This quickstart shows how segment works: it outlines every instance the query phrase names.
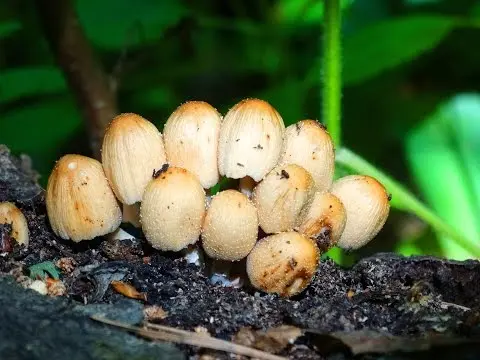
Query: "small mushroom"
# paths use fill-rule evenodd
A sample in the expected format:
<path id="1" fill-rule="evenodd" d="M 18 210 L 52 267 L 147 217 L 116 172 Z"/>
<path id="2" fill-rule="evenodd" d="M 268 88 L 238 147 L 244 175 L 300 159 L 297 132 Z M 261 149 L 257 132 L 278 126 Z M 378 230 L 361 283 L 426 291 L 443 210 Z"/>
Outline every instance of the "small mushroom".
<path id="1" fill-rule="evenodd" d="M 205 207 L 206 197 L 205 192 L 198 179 L 194 174 L 184 169 L 176 167 L 170 167 L 162 172 L 156 173 L 154 179 L 148 184 L 143 196 L 140 213 L 142 228 L 146 238 L 154 248 L 165 251 L 179 251 L 198 240 L 205 215 Z"/>
<path id="2" fill-rule="evenodd" d="M 46 193 L 46 202 L 49 221 L 54 232 L 63 239 L 70 239 L 76 242 L 83 240 L 89 240 L 95 237 L 108 234 L 116 230 L 120 225 L 122 216 L 120 208 L 112 190 L 109 185 L 104 173 L 101 163 L 96 160 L 80 155 L 69 154 L 62 157 L 56 164 L 49 178 Z"/>
<path id="3" fill-rule="evenodd" d="M 208 256 L 218 260 L 236 261 L 246 257 L 252 249 L 256 242 L 258 234 L 258 223 L 257 210 L 248 197 L 236 190 L 225 190 L 213 196 L 211 203 L 207 211 L 202 231 L 202 242 L 203 248 Z"/>
<path id="4" fill-rule="evenodd" d="M 218 150 L 218 143 L 221 121 L 221 117 L 217 110 L 207 103 L 202 101 L 191 101 L 183 104 L 176 109 L 171 115 L 167 121 L 164 128 L 164 139 L 167 158 L 170 165 L 183 168 L 195 174 L 204 188 L 208 189 L 216 185 L 219 179 L 218 164 L 217 156 Z"/>
<path id="5" fill-rule="evenodd" d="M 343 232 L 347 220 L 345 207 L 338 197 L 328 192 L 316 192 L 313 196 L 311 202 L 304 210 L 300 217 L 302 220 L 300 224 L 295 230 L 311 238 L 315 239 L 322 252 L 324 252 L 336 245 Z"/>
<path id="6" fill-rule="evenodd" d="M 334 146 L 330 136 L 323 126 L 319 122 L 312 120 L 303 120 L 287 127 L 285 133 L 285 137 L 281 156 L 278 164 L 286 164 L 293 163 L 301 166 L 310 172 L 315 182 L 315 189 L 318 191 L 328 190 L 333 182 L 335 153 L 334 155 Z"/>
<path id="7" fill-rule="evenodd" d="M 13 203 L 9 202 L 0 202 L 0 224 L 11 224 L 11 234 L 10 236 L 14 238 L 16 242 L 22 245 L 28 246 L 29 240 L 29 231 L 27 221 L 24 215 Z"/>
<path id="8" fill-rule="evenodd" d="M 301 212 L 308 203 L 314 191 L 314 182 L 312 176 L 301 166 L 294 164 L 287 164 L 275 168 L 254 188 L 253 195 L 253 201 L 257 208 L 258 212 L 260 227 L 267 233 L 274 233 L 293 230 L 295 226 L 299 224 Z"/>
<path id="9" fill-rule="evenodd" d="M 256 182 L 260 181 L 276 164 L 279 158 L 282 147 L 285 128 L 283 120 L 278 112 L 267 102 L 257 99 L 245 99 L 231 108 L 224 118 L 220 132 L 218 155 L 218 162 L 220 174 L 232 179 L 239 179 L 249 176 Z"/>
<path id="10" fill-rule="evenodd" d="M 155 169 L 160 168 L 166 161 L 166 157 L 161 132 L 150 122 L 137 114 L 125 113 L 115 117 L 109 125 L 105 133 L 102 148 L 102 162 L 106 175 L 117 198 L 125 205 L 131 205 L 141 201 L 143 193 Z"/>
<path id="11" fill-rule="evenodd" d="M 320 254 L 319 250 L 314 241 L 296 232 L 285 232 L 266 237 L 260 240 L 255 246 L 247 258 L 247 273 L 250 281 L 254 287 L 269 293 L 276 293 L 285 297 L 289 297 L 297 294 L 304 290 L 312 280 L 317 268 Z"/>
<path id="12" fill-rule="evenodd" d="M 377 235 L 384 225 L 389 215 L 389 196 L 384 186 L 375 179 L 369 176 L 357 175 L 351 175 L 341 178 L 334 182 L 331 191 L 334 195 L 338 197 L 345 206 L 347 217 L 345 228 L 337 244 L 340 247 L 347 250 L 360 248 L 366 244 Z"/>

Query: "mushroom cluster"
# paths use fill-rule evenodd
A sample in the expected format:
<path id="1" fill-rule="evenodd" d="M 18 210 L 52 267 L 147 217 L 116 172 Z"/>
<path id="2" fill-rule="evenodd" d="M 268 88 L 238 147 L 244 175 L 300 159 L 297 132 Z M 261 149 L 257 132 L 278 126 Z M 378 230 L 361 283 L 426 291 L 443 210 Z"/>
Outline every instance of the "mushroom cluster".
<path id="1" fill-rule="evenodd" d="M 300 293 L 311 281 L 317 269 L 320 255 L 335 245 L 345 249 L 357 249 L 371 240 L 383 226 L 389 214 L 389 197 L 384 187 L 372 177 L 359 175 L 347 176 L 334 181 L 334 147 L 330 136 L 323 125 L 313 120 L 302 120 L 286 128 L 280 114 L 267 102 L 257 99 L 246 99 L 233 106 L 223 118 L 215 108 L 203 101 L 190 101 L 179 106 L 166 121 L 163 134 L 151 123 L 139 115 L 127 113 L 115 117 L 107 129 L 103 141 L 101 162 L 81 155 L 66 155 L 58 161 L 48 181 L 46 201 L 48 214 L 53 231 L 62 238 L 78 242 L 114 232 L 122 222 L 139 220 L 146 239 L 154 248 L 163 251 L 180 251 L 200 240 L 205 253 L 212 259 L 232 262 L 246 258 L 247 274 L 252 285 L 258 289 L 288 297 Z M 238 188 L 223 190 L 211 196 L 210 191 L 222 177 L 238 180 Z"/>

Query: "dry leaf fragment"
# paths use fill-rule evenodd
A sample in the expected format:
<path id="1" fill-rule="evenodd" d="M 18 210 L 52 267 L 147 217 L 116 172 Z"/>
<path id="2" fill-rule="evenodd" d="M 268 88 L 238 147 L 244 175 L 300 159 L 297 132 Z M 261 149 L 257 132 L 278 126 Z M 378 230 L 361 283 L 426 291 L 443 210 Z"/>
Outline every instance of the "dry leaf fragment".
<path id="1" fill-rule="evenodd" d="M 137 291 L 133 286 L 127 283 L 121 281 L 117 281 L 113 280 L 111 284 L 115 291 L 129 298 L 143 300 L 143 301 L 147 301 L 147 294 L 142 292 L 142 293 Z"/>
<path id="2" fill-rule="evenodd" d="M 157 305 L 154 305 L 150 306 L 146 306 L 144 309 L 144 315 L 146 320 L 149 321 L 156 321 L 165 319 L 168 315 L 168 313 L 161 307 Z"/>
<path id="3" fill-rule="evenodd" d="M 65 284 L 60 280 L 58 280 L 50 278 L 46 278 L 45 282 L 47 287 L 47 293 L 48 295 L 53 297 L 58 296 L 62 296 L 66 294 L 67 290 Z"/>
<path id="4" fill-rule="evenodd" d="M 76 268 L 77 264 L 74 258 L 70 257 L 63 257 L 58 260 L 57 260 L 55 264 L 57 268 L 59 268 L 63 273 L 68 274 L 72 273 L 75 268 Z"/>
<path id="5" fill-rule="evenodd" d="M 271 353 L 278 353 L 285 349 L 289 345 L 294 343 L 297 338 L 303 335 L 302 330 L 296 327 L 287 325 L 282 325 L 282 326 L 271 328 L 266 331 L 260 330 L 256 331 L 249 328 L 241 328 L 237 334 L 233 338 L 233 342 L 243 345 L 253 347 Z"/>

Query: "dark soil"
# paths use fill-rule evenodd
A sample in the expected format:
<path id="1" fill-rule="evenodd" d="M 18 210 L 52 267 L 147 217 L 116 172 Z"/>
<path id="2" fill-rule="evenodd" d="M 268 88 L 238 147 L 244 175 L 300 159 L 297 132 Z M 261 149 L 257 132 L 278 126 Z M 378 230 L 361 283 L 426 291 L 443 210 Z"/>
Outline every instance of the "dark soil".
<path id="1" fill-rule="evenodd" d="M 73 273 L 62 272 L 62 279 L 68 290 L 56 314 L 52 312 L 53 300 L 47 297 L 36 299 L 36 308 L 43 300 L 50 311 L 38 311 L 35 316 L 58 319 L 65 310 L 85 304 L 109 304 L 114 307 L 126 300 L 124 296 L 114 291 L 110 284 L 111 280 L 120 280 L 132 284 L 138 291 L 147 293 L 147 304 L 160 305 L 168 314 L 161 324 L 192 330 L 199 326 L 207 328 L 211 335 L 229 340 L 243 327 L 265 330 L 280 325 L 292 325 L 315 332 L 299 338 L 280 354 L 295 359 L 351 358 L 353 349 L 337 346 L 322 336 L 336 332 L 347 334 L 357 331 L 368 338 L 366 330 L 388 335 L 389 339 L 426 340 L 422 349 L 428 350 L 429 339 L 436 336 L 457 341 L 480 338 L 480 261 L 455 262 L 429 257 L 400 257 L 393 254 L 382 254 L 362 260 L 350 269 L 342 269 L 330 260 L 322 261 L 312 284 L 300 295 L 290 300 L 258 292 L 248 287 L 237 289 L 211 284 L 203 269 L 185 262 L 179 255 L 157 253 L 141 239 L 113 242 L 98 240 L 76 244 L 59 239 L 51 232 L 46 214 L 43 191 L 32 179 L 32 173 L 0 146 L 0 201 L 14 201 L 28 219 L 31 241 L 27 250 L 14 245 L 13 251 L 0 258 L 0 274 L 28 274 L 28 267 L 49 260 L 55 262 L 61 258 L 73 258 L 75 263 Z M 480 357 L 480 345 L 464 345 L 458 350 L 451 342 L 441 343 L 441 352 L 436 345 L 428 352 L 419 352 L 418 347 L 410 349 L 408 343 L 399 350 L 412 351 L 373 355 L 383 347 L 374 345 L 363 355 L 356 357 L 402 359 L 435 354 L 441 358 L 454 350 L 456 359 Z M 0 281 L 0 294 L 5 285 L 18 287 L 16 299 L 10 305 L 3 294 L 3 311 L 12 324 L 16 321 L 14 312 L 18 312 L 18 294 L 31 292 L 5 281 Z M 22 347 L 21 343 L 5 348 L 0 347 L 0 357 L 7 359 L 42 359 L 16 351 Z M 195 357 L 206 352 L 195 347 L 179 346 L 185 354 Z M 93 322 L 82 316 L 76 315 L 68 320 L 79 323 Z M 8 330 L 8 324 L 0 317 L 1 327 Z M 37 343 L 42 344 L 42 333 L 36 333 Z M 56 349 L 67 357 L 71 355 L 66 350 Z M 219 358 L 228 356 L 222 353 L 210 353 Z M 45 344 L 52 340 L 45 331 Z M 144 306 L 142 300 L 128 300 Z M 75 351 L 71 344 L 67 345 L 68 351 Z M 94 335 L 86 330 L 86 338 Z M 77 359 L 95 358 L 86 355 Z M 17 334 L 18 340 L 27 336 Z M 12 326 L 20 333 L 21 327 Z"/>

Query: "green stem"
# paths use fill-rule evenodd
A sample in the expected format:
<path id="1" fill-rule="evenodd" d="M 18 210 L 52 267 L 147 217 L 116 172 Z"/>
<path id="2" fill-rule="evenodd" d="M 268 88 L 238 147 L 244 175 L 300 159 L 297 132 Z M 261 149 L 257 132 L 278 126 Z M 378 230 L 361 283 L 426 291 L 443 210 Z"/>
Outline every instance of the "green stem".
<path id="1" fill-rule="evenodd" d="M 342 62 L 341 53 L 341 11 L 340 0 L 325 0 L 324 17 L 323 61 L 323 84 L 322 89 L 323 111 L 323 119 L 334 142 L 338 148 L 341 144 L 341 66 Z"/>
<path id="2" fill-rule="evenodd" d="M 336 153 L 336 162 L 348 170 L 374 177 L 383 184 L 392 196 L 392 206 L 398 209 L 409 212 L 414 214 L 431 226 L 437 231 L 443 233 L 454 240 L 460 246 L 475 256 L 480 258 L 480 247 L 476 246 L 466 237 L 448 224 L 422 203 L 407 189 L 395 180 L 353 152 L 346 148 L 339 148 Z"/>

